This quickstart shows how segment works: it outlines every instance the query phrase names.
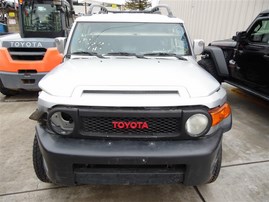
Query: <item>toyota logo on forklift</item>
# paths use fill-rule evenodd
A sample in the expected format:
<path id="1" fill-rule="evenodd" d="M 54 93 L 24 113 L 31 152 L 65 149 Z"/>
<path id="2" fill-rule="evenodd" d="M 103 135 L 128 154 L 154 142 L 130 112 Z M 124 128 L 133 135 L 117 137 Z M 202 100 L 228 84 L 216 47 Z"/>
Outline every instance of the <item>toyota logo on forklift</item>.
<path id="1" fill-rule="evenodd" d="M 116 121 L 112 121 L 113 127 L 115 129 L 148 129 L 149 127 L 147 122 L 128 122 Z"/>

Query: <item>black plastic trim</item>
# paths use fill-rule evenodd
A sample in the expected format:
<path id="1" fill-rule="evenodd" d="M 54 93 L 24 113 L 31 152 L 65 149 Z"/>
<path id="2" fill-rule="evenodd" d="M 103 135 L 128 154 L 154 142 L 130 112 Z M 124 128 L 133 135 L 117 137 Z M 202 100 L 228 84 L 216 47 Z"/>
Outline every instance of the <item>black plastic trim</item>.
<path id="1" fill-rule="evenodd" d="M 204 53 L 209 53 L 215 65 L 219 76 L 224 77 L 230 76 L 229 75 L 229 73 L 227 65 L 222 49 L 218 47 L 211 46 L 207 46 L 204 51 Z"/>
<path id="2" fill-rule="evenodd" d="M 235 81 L 225 80 L 226 83 L 230 84 L 250 93 L 253 95 L 257 96 L 267 101 L 269 101 L 269 95 L 268 95 L 264 93 L 260 92 L 257 90 L 253 88 L 249 87 L 245 85 L 240 84 L 240 83 Z"/>

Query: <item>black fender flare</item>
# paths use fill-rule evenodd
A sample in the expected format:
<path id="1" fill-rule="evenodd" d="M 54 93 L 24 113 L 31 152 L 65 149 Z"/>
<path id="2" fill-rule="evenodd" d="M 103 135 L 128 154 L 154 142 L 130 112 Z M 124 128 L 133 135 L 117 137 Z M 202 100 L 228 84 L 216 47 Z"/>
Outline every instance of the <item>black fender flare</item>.
<path id="1" fill-rule="evenodd" d="M 228 77 L 229 75 L 229 73 L 227 65 L 222 49 L 218 47 L 212 46 L 206 46 L 204 50 L 203 55 L 205 55 L 209 54 L 210 58 L 212 58 L 213 61 L 216 67 L 217 72 L 219 76 L 224 77 Z"/>

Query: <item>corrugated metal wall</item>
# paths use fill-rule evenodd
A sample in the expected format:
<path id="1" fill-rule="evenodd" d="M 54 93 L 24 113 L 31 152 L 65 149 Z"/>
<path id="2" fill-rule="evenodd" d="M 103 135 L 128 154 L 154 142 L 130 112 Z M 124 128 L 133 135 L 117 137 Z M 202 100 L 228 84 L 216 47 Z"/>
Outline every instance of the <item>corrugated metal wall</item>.
<path id="1" fill-rule="evenodd" d="M 167 4 L 172 10 L 174 15 L 184 20 L 189 33 L 192 39 L 204 39 L 206 44 L 214 40 L 231 38 L 238 31 L 242 31 L 246 29 L 252 21 L 258 14 L 260 12 L 264 10 L 269 9 L 269 0 L 160 0 L 160 4 Z"/>

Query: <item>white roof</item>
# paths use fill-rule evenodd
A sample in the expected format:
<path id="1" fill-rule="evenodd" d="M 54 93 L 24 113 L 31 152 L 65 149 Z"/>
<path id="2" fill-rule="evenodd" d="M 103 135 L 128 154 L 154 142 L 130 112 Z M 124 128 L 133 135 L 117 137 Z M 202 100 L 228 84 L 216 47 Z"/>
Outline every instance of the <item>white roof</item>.
<path id="1" fill-rule="evenodd" d="M 126 0 L 78 0 L 78 2 L 82 2 L 93 3 L 99 2 L 97 3 L 106 3 L 113 4 L 122 5 L 126 4 Z M 152 6 L 155 6 L 159 4 L 159 0 L 150 0 L 148 1 L 152 3 Z"/>
<path id="2" fill-rule="evenodd" d="M 154 14 L 134 13 L 118 13 L 116 14 L 110 13 L 106 14 L 96 14 L 89 16 L 85 16 L 79 17 L 75 20 L 78 22 L 142 22 L 161 23 L 185 23 L 181 19 L 158 14 Z"/>

